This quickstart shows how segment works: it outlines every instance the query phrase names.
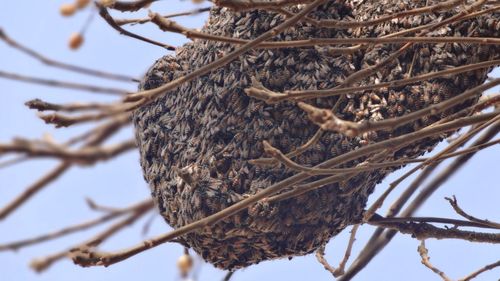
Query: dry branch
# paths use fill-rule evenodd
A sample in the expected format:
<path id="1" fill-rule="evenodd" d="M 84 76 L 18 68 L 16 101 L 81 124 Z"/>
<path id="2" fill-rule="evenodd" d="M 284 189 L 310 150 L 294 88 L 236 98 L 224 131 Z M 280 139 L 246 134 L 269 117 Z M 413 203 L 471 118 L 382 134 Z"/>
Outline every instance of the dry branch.
<path id="1" fill-rule="evenodd" d="M 349 268 L 346 273 L 340 280 L 345 281 L 350 280 L 372 260 L 392 239 L 396 235 L 397 231 L 393 230 L 385 231 L 380 227 L 372 236 L 370 240 L 353 264 Z M 476 154 L 474 153 L 458 156 L 449 166 L 424 187 L 416 199 L 401 214 L 401 216 L 411 216 L 431 194 L 441 186 L 444 182 L 458 171 L 460 167 L 464 165 L 470 159 Z M 402 201 L 395 203 L 402 207 L 412 194 L 431 173 L 435 169 L 436 165 L 432 165 L 425 169 L 421 175 L 421 177 L 416 179 L 415 184 L 409 187 L 407 191 L 401 195 Z M 474 146 L 486 143 L 496 136 L 500 129 L 500 123 L 496 123 L 479 137 L 472 145 Z M 392 206 L 393 212 L 390 214 L 395 215 L 399 212 L 399 208 L 394 210 Z"/>
<path id="2" fill-rule="evenodd" d="M 126 95 L 130 92 L 122 89 L 114 88 L 110 88 L 98 86 L 76 83 L 72 82 L 62 81 L 51 79 L 46 79 L 37 77 L 33 77 L 14 73 L 3 71 L 0 70 L 0 77 L 11 80 L 15 80 L 20 81 L 26 83 L 30 83 L 48 86 L 51 87 L 64 88 L 68 89 L 85 91 L 95 93 L 99 93 L 115 95 L 124 96 L 122 95 Z"/>
<path id="3" fill-rule="evenodd" d="M 452 281 L 446 275 L 446 274 L 434 266 L 430 263 L 430 258 L 428 255 L 428 251 L 426 247 L 425 246 L 425 240 L 421 240 L 421 243 L 418 248 L 418 251 L 421 257 L 421 263 L 425 266 L 430 269 L 435 273 L 439 275 L 444 281 Z"/>
<path id="4" fill-rule="evenodd" d="M 4 219 L 15 210 L 33 196 L 68 170 L 72 165 L 72 163 L 68 161 L 62 161 L 59 165 L 41 178 L 31 185 L 7 205 L 0 209 L 0 220 Z M 119 116 L 107 123 L 91 131 L 95 134 L 88 138 L 88 139 L 84 147 L 93 147 L 99 145 L 111 136 L 129 122 L 128 116 Z"/>
<path id="5" fill-rule="evenodd" d="M 115 80 L 127 82 L 139 82 L 139 79 L 123 75 L 106 72 L 102 71 L 103 70 L 92 69 L 62 62 L 49 58 L 32 49 L 22 45 L 7 35 L 4 30 L 0 27 L 0 39 L 2 40 L 11 47 L 22 52 L 46 65 L 62 69 L 64 70 L 92 76 L 102 78 Z"/>
<path id="6" fill-rule="evenodd" d="M 96 2 L 96 6 L 97 6 L 99 10 L 99 14 L 112 28 L 116 30 L 121 34 L 142 41 L 161 47 L 166 49 L 167 50 L 173 51 L 176 49 L 174 46 L 156 41 L 136 34 L 126 30 L 116 23 L 115 21 L 108 12 L 106 7 Z M 147 2 L 152 2 L 151 0 L 149 1 L 144 1 Z M 116 4 L 115 7 L 116 9 Z"/>
<path id="7" fill-rule="evenodd" d="M 147 207 L 152 208 L 153 204 L 151 199 L 144 201 L 125 208 L 117 209 L 102 216 L 96 219 L 91 220 L 71 226 L 55 231 L 27 239 L 17 241 L 3 244 L 0 244 L 0 251 L 4 251 L 9 250 L 15 251 L 21 248 L 35 244 L 38 244 L 50 240 L 56 239 L 66 235 L 85 230 L 107 222 L 123 215 L 134 211 L 137 209 L 141 209 Z"/>

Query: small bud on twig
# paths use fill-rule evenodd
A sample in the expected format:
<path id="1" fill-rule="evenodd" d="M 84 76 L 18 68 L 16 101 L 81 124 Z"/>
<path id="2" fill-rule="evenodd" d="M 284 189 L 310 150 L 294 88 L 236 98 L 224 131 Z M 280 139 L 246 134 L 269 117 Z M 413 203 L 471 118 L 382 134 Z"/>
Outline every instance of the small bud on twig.
<path id="1" fill-rule="evenodd" d="M 77 7 L 75 4 L 65 3 L 60 6 L 60 14 L 67 17 L 71 16 L 77 11 Z"/>
<path id="2" fill-rule="evenodd" d="M 72 33 L 69 39 L 69 47 L 73 50 L 75 50 L 79 48 L 83 43 L 84 39 L 82 34 L 77 32 L 73 33 Z"/>
<path id="3" fill-rule="evenodd" d="M 75 3 L 75 4 L 78 9 L 82 9 L 86 7 L 90 2 L 90 0 L 76 0 Z"/>

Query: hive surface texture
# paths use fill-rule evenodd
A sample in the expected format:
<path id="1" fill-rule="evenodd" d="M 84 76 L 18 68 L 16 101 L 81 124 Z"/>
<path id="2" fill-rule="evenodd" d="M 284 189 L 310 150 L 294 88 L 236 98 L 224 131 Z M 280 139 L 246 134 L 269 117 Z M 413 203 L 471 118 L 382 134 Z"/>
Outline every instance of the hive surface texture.
<path id="1" fill-rule="evenodd" d="M 350 55 L 333 55 L 322 48 L 311 47 L 251 50 L 230 63 L 180 86 L 134 112 L 134 120 L 144 176 L 162 216 L 175 229 L 215 213 L 296 173 L 280 165 L 268 166 L 251 165 L 248 160 L 266 157 L 262 142 L 266 141 L 286 154 L 309 140 L 319 129 L 294 102 L 288 101 L 271 104 L 246 96 L 244 89 L 252 86 L 252 78 L 273 91 L 333 88 L 341 84 L 345 78 L 359 70 L 377 64 L 401 48 L 402 44 L 369 45 Z M 219 269 L 237 269 L 266 260 L 309 254 L 348 226 L 360 222 L 368 197 L 379 182 L 395 167 L 360 173 L 346 181 L 325 186 L 292 198 L 270 202 L 260 202 L 215 224 L 182 236 L 181 241 Z M 457 95 L 486 81 L 487 69 L 395 88 L 385 88 L 344 96 L 335 108 L 335 114 L 342 119 L 353 121 L 371 120 L 376 121 L 404 115 Z M 376 73 L 359 81 L 358 85 L 367 85 L 409 77 L 500 57 L 496 45 L 451 44 L 415 44 L 387 66 Z M 477 97 L 442 113 L 422 118 L 391 131 L 369 133 L 352 138 L 333 132 L 324 132 L 319 141 L 293 161 L 310 167 L 368 144 L 419 130 L 475 102 Z M 204 40 L 196 40 L 180 47 L 174 56 L 161 57 L 150 69 L 142 82 L 141 89 L 152 89 L 189 73 L 233 51 L 237 46 L 226 43 Z M 323 38 L 379 37 L 395 32 L 445 19 L 459 12 L 461 7 L 398 19 L 372 26 L 352 29 L 317 28 L 304 20 L 272 39 L 278 41 Z M 213 8 L 202 31 L 211 34 L 244 39 L 253 39 L 284 21 L 283 14 L 260 10 L 235 12 L 222 8 Z M 308 16 L 321 20 L 365 21 L 387 14 L 425 6 L 427 1 L 328 1 Z M 426 36 L 500 37 L 499 13 L 457 22 L 434 31 Z M 433 148 L 443 137 L 423 139 L 387 155 L 385 161 L 407 157 L 414 158 Z M 306 100 L 308 104 L 327 109 L 334 108 L 339 96 Z M 352 167 L 366 160 L 362 158 L 339 166 Z M 289 12 L 299 12 L 301 7 L 288 7 Z M 306 183 L 322 177 L 309 178 Z"/>

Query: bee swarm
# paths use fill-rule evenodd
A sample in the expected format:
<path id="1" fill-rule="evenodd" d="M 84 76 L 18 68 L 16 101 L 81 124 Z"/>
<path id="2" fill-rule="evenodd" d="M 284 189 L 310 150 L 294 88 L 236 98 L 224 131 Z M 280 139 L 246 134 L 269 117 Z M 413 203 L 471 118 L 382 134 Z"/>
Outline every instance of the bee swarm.
<path id="1" fill-rule="evenodd" d="M 251 86 L 252 77 L 273 91 L 333 88 L 354 72 L 380 62 L 400 48 L 401 44 L 368 45 L 351 55 L 331 55 L 313 47 L 251 50 L 230 63 L 181 86 L 135 112 L 134 119 L 144 175 L 161 214 L 172 227 L 177 228 L 215 213 L 295 173 L 279 165 L 268 167 L 249 164 L 247 160 L 265 157 L 262 144 L 264 140 L 287 154 L 310 139 L 318 128 L 309 121 L 305 113 L 293 101 L 270 105 L 247 96 L 243 90 Z M 360 221 L 369 195 L 380 181 L 395 167 L 360 173 L 342 184 L 331 184 L 290 199 L 269 203 L 261 202 L 215 224 L 183 236 L 182 241 L 209 262 L 222 269 L 236 269 L 266 260 L 309 254 L 346 227 Z M 384 88 L 346 96 L 335 113 L 342 119 L 353 121 L 387 119 L 413 112 L 457 95 L 485 81 L 488 69 L 396 88 Z M 445 44 L 416 44 L 388 66 L 358 84 L 366 85 L 399 79 L 500 57 L 497 46 L 449 43 Z M 204 40 L 196 40 L 179 48 L 175 56 L 166 56 L 156 62 L 144 78 L 141 89 L 152 89 L 201 67 L 234 50 L 236 45 Z M 409 133 L 433 123 L 475 102 L 471 100 L 443 113 L 426 117 L 400 127 L 395 131 L 376 132 L 353 138 L 330 132 L 324 133 L 319 142 L 294 159 L 297 163 L 310 167 L 366 144 Z M 302 21 L 276 37 L 275 41 L 321 38 L 377 37 L 447 18 L 459 12 L 459 8 L 400 18 L 373 26 L 353 29 L 319 28 Z M 284 15 L 266 11 L 233 12 L 223 8 L 213 8 L 202 31 L 207 33 L 244 39 L 253 39 L 284 21 Z M 358 5 L 355 1 L 329 1 L 308 16 L 313 18 L 349 21 L 366 21 L 383 15 L 425 6 L 427 1 L 368 0 Z M 427 36 L 500 37 L 499 12 L 453 23 L 432 32 Z M 423 140 L 389 155 L 388 161 L 406 157 L 414 158 L 433 148 L 441 139 L 436 137 Z M 338 97 L 312 99 L 306 101 L 320 108 L 332 108 Z M 359 158 L 341 167 L 352 167 L 364 161 Z M 353 187 L 355 192 L 347 196 L 340 193 Z M 298 7 L 286 8 L 298 13 Z"/>

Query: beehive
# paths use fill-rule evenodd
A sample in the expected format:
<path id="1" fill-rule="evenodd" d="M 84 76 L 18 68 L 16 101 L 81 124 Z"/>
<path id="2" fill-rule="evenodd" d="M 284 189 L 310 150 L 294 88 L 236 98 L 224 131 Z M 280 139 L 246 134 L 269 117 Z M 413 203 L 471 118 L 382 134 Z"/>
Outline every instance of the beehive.
<path id="1" fill-rule="evenodd" d="M 243 90 L 250 86 L 253 77 L 274 91 L 333 88 L 355 71 L 381 61 L 402 45 L 386 45 L 368 46 L 351 55 L 332 56 L 316 48 L 292 48 L 250 51 L 228 64 L 181 86 L 135 112 L 134 119 L 144 175 L 161 214 L 170 225 L 176 228 L 205 217 L 294 174 L 283 166 L 263 167 L 249 164 L 248 160 L 264 157 L 262 141 L 267 141 L 285 153 L 294 150 L 313 136 L 317 129 L 293 101 L 270 105 L 246 96 Z M 359 174 L 342 185 L 332 184 L 294 198 L 268 204 L 260 203 L 214 225 L 183 236 L 181 240 L 214 266 L 225 269 L 237 269 L 265 260 L 308 254 L 349 225 L 359 222 L 368 197 L 375 187 L 391 170 L 381 169 Z M 377 90 L 346 97 L 336 113 L 341 118 L 352 121 L 385 119 L 406 114 L 451 97 L 484 82 L 488 70 L 467 73 L 453 78 L 443 78 L 398 88 Z M 384 69 L 361 81 L 361 85 L 392 80 L 499 57 L 498 47 L 467 44 L 417 44 Z M 197 39 L 179 48 L 175 56 L 167 56 L 158 60 L 148 72 L 142 84 L 141 89 L 154 88 L 203 66 L 234 50 L 234 45 Z M 426 117 L 392 131 L 351 138 L 332 132 L 325 133 L 317 144 L 295 159 L 300 164 L 310 166 L 353 150 L 361 145 L 418 130 L 474 101 L 470 101 L 442 114 Z M 321 28 L 302 22 L 282 33 L 274 40 L 293 40 L 315 38 L 376 37 L 451 16 L 459 11 L 461 6 L 452 10 L 408 17 L 369 27 L 348 30 Z M 225 9 L 213 8 L 202 32 L 245 39 L 252 39 L 284 21 L 284 15 L 264 11 L 232 12 Z M 427 1 L 386 1 L 330 1 L 309 15 L 314 18 L 365 21 L 382 15 L 424 6 Z M 499 36 L 499 13 L 459 22 L 434 31 L 432 36 Z M 392 159 L 417 156 L 434 147 L 440 139 L 434 138 L 418 142 L 395 153 Z M 333 97 L 307 101 L 321 108 L 331 108 L 338 98 Z M 356 192 L 348 196 L 341 196 L 342 191 L 356 186 Z M 342 167 L 351 167 L 360 161 L 352 161 Z"/>

